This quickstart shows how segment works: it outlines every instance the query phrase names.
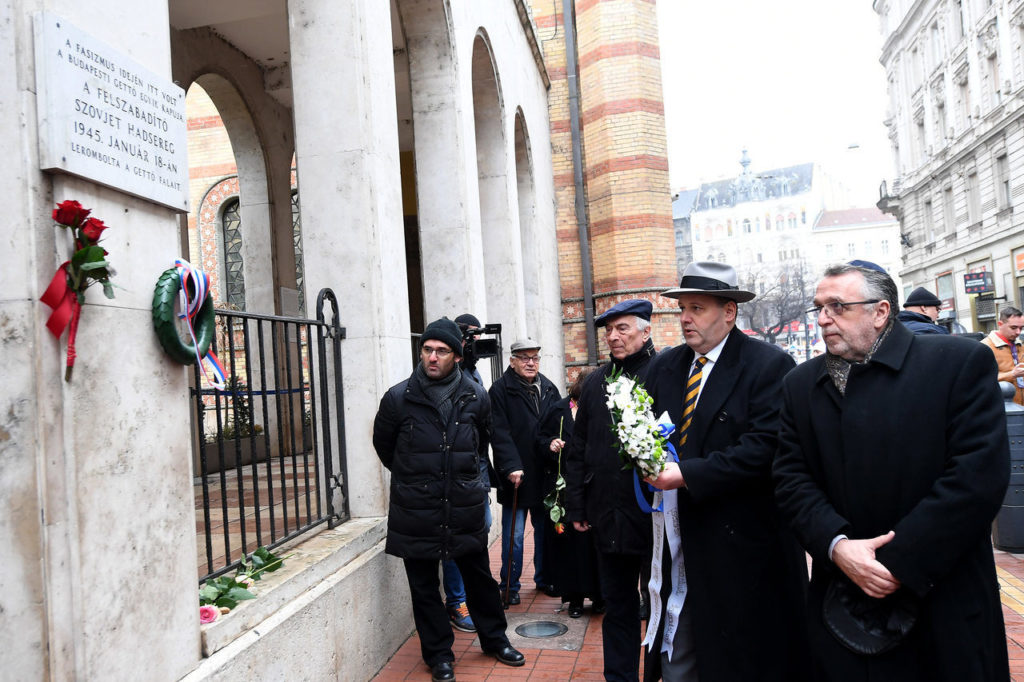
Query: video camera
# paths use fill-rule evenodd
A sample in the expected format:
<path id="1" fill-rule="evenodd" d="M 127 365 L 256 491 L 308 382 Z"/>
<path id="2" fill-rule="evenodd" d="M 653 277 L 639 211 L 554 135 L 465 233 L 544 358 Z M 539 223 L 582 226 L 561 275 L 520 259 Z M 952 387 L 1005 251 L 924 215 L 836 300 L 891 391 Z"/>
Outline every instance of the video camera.
<path id="1" fill-rule="evenodd" d="M 477 360 L 499 356 L 499 341 L 501 330 L 501 324 L 489 324 L 476 328 L 465 328 L 460 324 L 462 329 L 463 351 L 463 366 L 470 368 L 476 367 Z M 489 335 L 493 338 L 479 338 L 483 335 Z"/>

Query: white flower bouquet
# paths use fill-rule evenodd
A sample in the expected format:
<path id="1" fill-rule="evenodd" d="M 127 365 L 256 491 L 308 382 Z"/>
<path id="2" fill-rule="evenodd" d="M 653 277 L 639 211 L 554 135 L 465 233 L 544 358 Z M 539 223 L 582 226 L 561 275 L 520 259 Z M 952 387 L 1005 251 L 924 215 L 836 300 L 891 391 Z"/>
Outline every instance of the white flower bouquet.
<path id="1" fill-rule="evenodd" d="M 664 469 L 671 446 L 666 442 L 674 427 L 666 411 L 656 420 L 652 412 L 653 400 L 641 383 L 614 370 L 606 379 L 606 404 L 612 416 L 612 427 L 619 441 L 619 453 L 624 463 L 624 468 L 635 468 L 643 478 L 655 478 Z"/>

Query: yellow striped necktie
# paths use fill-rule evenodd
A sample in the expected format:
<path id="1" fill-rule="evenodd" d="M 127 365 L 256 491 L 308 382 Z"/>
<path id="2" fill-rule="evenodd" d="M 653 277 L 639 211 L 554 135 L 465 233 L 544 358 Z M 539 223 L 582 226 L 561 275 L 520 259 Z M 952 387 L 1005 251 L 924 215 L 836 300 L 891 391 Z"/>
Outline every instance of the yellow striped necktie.
<path id="1" fill-rule="evenodd" d="M 702 378 L 702 368 L 707 361 L 706 357 L 699 357 L 695 362 L 694 367 L 687 381 L 684 401 L 684 405 L 680 429 L 680 438 L 679 442 L 681 447 L 686 442 L 688 430 L 691 424 L 695 407 L 700 390 L 700 386 Z"/>

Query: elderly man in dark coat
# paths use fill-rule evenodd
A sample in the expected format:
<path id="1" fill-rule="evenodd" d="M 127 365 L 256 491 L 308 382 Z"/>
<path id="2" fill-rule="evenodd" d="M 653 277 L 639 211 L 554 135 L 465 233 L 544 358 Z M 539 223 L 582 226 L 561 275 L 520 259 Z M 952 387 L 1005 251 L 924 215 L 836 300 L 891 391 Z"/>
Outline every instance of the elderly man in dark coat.
<path id="1" fill-rule="evenodd" d="M 421 359 L 411 377 L 395 385 L 383 396 L 373 426 L 373 444 L 379 459 L 392 474 L 385 552 L 403 559 L 411 594 L 414 619 L 420 640 L 421 652 L 435 682 L 454 680 L 453 630 L 439 593 L 439 560 L 454 559 L 464 579 L 468 608 L 477 629 L 482 650 L 508 665 L 523 666 L 525 657 L 511 646 L 505 633 L 506 623 L 496 583 L 490 573 L 484 512 L 488 491 L 480 479 L 480 460 L 486 458 L 491 434 L 491 408 L 486 392 L 458 367 L 462 349 L 461 331 L 453 321 L 443 318 L 428 325 L 421 337 Z M 522 469 L 510 442 L 494 441 L 495 467 L 501 475 L 516 483 L 522 476 Z"/>
<path id="2" fill-rule="evenodd" d="M 612 419 L 606 404 L 605 379 L 614 370 L 643 382 L 647 376 L 647 368 L 655 352 L 650 336 L 651 301 L 631 299 L 616 304 L 595 319 L 595 326 L 603 327 L 612 360 L 589 375 L 583 386 L 572 439 L 566 452 L 566 518 L 578 532 L 591 532 L 594 538 L 602 596 L 607 603 L 602 629 L 605 680 L 612 681 L 633 681 L 638 679 L 640 656 L 640 601 L 638 585 L 651 551 L 650 517 L 641 510 L 635 498 L 633 472 L 623 469 L 617 438 L 611 427 Z"/>
<path id="3" fill-rule="evenodd" d="M 886 273 L 847 265 L 830 267 L 815 292 L 814 307 L 828 352 L 797 367 L 784 381 L 779 450 L 774 466 L 777 503 L 814 561 L 807 614 L 816 675 L 819 679 L 861 681 L 875 680 L 973 682 L 1009 679 L 1006 643 L 990 537 L 991 523 L 1005 494 L 1010 470 L 1004 412 L 991 352 L 976 342 L 949 336 L 916 336 L 895 320 L 896 288 Z"/>
<path id="4" fill-rule="evenodd" d="M 523 566 L 523 549 L 525 525 L 528 514 L 534 530 L 534 580 L 539 591 L 551 592 L 551 579 L 544 575 L 543 547 L 545 510 L 543 504 L 543 484 L 542 463 L 535 454 L 535 437 L 539 417 L 552 404 L 560 399 L 559 391 L 549 379 L 540 372 L 540 345 L 531 339 L 519 339 L 512 344 L 508 368 L 492 385 L 488 392 L 492 403 L 495 430 L 514 443 L 524 471 L 522 483 L 517 486 L 505 481 L 498 489 L 498 500 L 502 507 L 502 561 L 499 587 L 503 595 L 508 594 L 509 605 L 520 604 L 520 579 Z"/>
<path id="5" fill-rule="evenodd" d="M 809 671 L 802 618 L 807 581 L 805 555 L 781 520 L 774 503 L 771 464 L 776 450 L 780 384 L 795 362 L 778 347 L 749 337 L 736 328 L 737 304 L 755 298 L 751 292 L 738 289 L 734 268 L 715 262 L 695 262 L 686 267 L 679 287 L 661 294 L 678 300 L 684 343 L 660 354 L 651 364 L 648 381 L 656 417 L 666 410 L 678 430 L 672 436 L 680 463 L 670 463 L 652 483 L 664 510 L 654 512 L 654 549 L 650 586 L 652 610 L 646 638 L 645 680 L 720 682 L 747 680 L 790 682 L 807 679 Z"/>

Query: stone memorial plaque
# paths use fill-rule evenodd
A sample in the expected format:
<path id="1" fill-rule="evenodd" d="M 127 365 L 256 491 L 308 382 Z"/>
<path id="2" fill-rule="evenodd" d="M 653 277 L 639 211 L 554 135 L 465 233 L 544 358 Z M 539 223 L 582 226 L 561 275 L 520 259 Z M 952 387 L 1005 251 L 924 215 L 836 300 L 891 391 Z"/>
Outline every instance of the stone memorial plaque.
<path id="1" fill-rule="evenodd" d="M 85 33 L 58 16 L 45 12 L 35 15 L 36 86 L 40 165 L 41 170 L 67 172 L 185 213 L 188 209 L 187 152 L 184 89 L 149 71 L 125 55 Z"/>

